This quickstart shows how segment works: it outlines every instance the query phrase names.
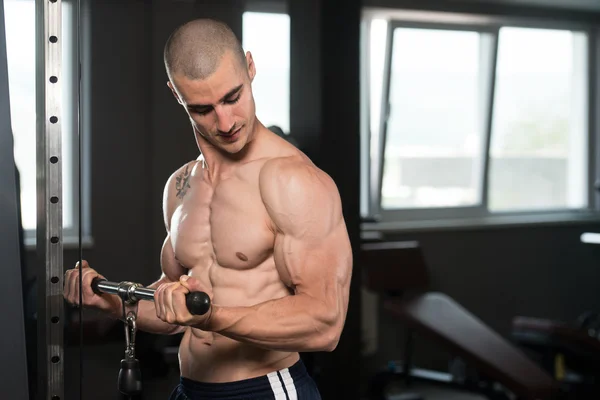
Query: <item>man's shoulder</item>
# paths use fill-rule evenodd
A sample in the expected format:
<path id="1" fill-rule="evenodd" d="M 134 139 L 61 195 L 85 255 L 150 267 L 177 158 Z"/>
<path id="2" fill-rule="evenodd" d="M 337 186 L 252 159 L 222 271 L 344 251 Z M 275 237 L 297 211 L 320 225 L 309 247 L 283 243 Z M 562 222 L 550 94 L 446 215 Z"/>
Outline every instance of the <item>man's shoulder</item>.
<path id="1" fill-rule="evenodd" d="M 324 171 L 318 167 L 309 159 L 305 156 L 299 155 L 292 155 L 290 156 L 276 157 L 272 158 L 265 162 L 261 169 L 259 179 L 259 183 L 261 191 L 273 189 L 279 189 L 285 187 L 296 190 L 309 190 L 313 189 L 317 186 L 325 185 L 328 189 L 335 189 L 335 184 L 330 176 Z"/>
<path id="2" fill-rule="evenodd" d="M 169 198 L 176 198 L 181 196 L 181 194 L 185 192 L 189 186 L 189 180 L 199 162 L 199 158 L 195 160 L 192 160 L 185 163 L 172 172 L 165 183 L 164 192 L 164 197 L 165 201 Z"/>
<path id="3" fill-rule="evenodd" d="M 259 183 L 261 197 L 267 211 L 278 231 L 288 233 L 292 235 L 322 237 L 342 220 L 341 201 L 337 187 L 332 178 L 324 171 L 311 162 L 301 158 L 293 157 L 282 157 L 269 160 L 263 167 Z"/>
<path id="4" fill-rule="evenodd" d="M 273 157 L 265 161 L 261 168 L 260 175 L 260 180 L 269 179 L 267 180 L 282 178 L 286 176 L 291 177 L 310 169 L 317 171 L 319 169 L 305 156 L 295 154 L 293 155 L 289 155 Z"/>
<path id="5" fill-rule="evenodd" d="M 180 180 L 190 176 L 194 173 L 197 166 L 201 162 L 200 158 L 195 160 L 192 160 L 185 163 L 173 171 L 168 178 L 166 182 L 166 187 L 174 186 L 178 180 Z"/>
<path id="6" fill-rule="evenodd" d="M 284 155 L 272 157 L 266 160 L 262 168 L 264 170 L 286 168 L 295 168 L 300 167 L 306 165 L 314 165 L 308 158 L 300 154 L 288 154 Z"/>
<path id="7" fill-rule="evenodd" d="M 199 159 L 193 160 L 191 160 L 185 163 L 172 172 L 170 176 L 169 175 L 169 180 L 173 180 L 180 176 L 182 176 L 191 175 L 196 167 L 201 161 L 200 157 Z"/>
<path id="8" fill-rule="evenodd" d="M 189 181 L 199 160 L 192 160 L 184 164 L 171 173 L 165 184 L 163 191 L 163 212 L 166 226 L 169 227 L 171 217 L 175 209 L 187 192 L 190 187 Z"/>

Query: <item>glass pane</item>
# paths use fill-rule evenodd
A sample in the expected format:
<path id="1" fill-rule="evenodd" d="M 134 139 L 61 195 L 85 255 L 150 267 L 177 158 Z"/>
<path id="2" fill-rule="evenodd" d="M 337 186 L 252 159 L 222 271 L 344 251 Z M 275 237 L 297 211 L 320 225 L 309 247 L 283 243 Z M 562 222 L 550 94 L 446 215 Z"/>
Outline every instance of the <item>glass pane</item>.
<path id="1" fill-rule="evenodd" d="M 482 151 L 484 104 L 483 69 L 480 64 L 482 59 L 481 35 L 476 32 L 396 28 L 393 34 L 393 45 L 391 57 L 390 108 L 387 132 L 382 191 L 382 207 L 387 209 L 400 208 L 448 207 L 476 205 L 480 202 L 481 161 Z"/>
<path id="2" fill-rule="evenodd" d="M 7 52 L 11 120 L 15 146 L 14 151 L 15 161 L 21 177 L 21 195 L 23 228 L 27 230 L 35 230 L 36 226 L 36 102 L 35 67 L 36 63 L 35 46 L 35 1 L 8 0 L 4 2 L 5 9 Z M 63 148 L 62 166 L 63 176 L 63 228 L 71 228 L 73 221 L 73 181 L 72 177 L 73 165 L 72 143 L 71 142 L 73 126 L 72 122 L 74 113 L 73 98 L 69 84 L 73 78 L 73 70 L 69 68 L 72 54 L 66 44 L 63 44 L 62 82 L 63 86 L 62 138 Z M 68 17 L 72 18 L 73 8 L 71 3 L 63 2 L 63 38 L 68 43 L 69 36 Z"/>
<path id="3" fill-rule="evenodd" d="M 257 117 L 267 127 L 274 125 L 279 126 L 287 135 L 289 131 L 289 114 L 290 88 L 289 79 L 290 69 L 290 20 L 288 14 L 270 13 L 244 12 L 243 17 L 243 46 L 246 51 L 250 51 L 256 66 L 257 73 L 252 85 Z"/>
<path id="4" fill-rule="evenodd" d="M 500 32 L 492 131 L 489 198 L 490 209 L 495 211 L 570 208 L 579 208 L 586 204 L 587 161 L 586 152 L 587 127 L 585 122 L 587 114 L 586 95 L 586 39 L 584 35 L 567 31 L 515 28 L 503 28 Z"/>

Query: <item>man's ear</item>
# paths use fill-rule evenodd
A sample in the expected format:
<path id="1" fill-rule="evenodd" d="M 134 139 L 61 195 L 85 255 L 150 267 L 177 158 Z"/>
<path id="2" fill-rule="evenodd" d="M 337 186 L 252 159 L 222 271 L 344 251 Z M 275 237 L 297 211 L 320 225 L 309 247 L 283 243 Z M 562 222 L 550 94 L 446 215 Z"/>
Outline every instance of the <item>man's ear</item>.
<path id="1" fill-rule="evenodd" d="M 168 81 L 167 84 L 168 86 L 171 90 L 178 103 L 182 105 L 183 104 L 180 97 L 179 96 L 174 88 L 174 87 L 171 82 L 172 81 Z"/>
<path id="2" fill-rule="evenodd" d="M 250 51 L 246 51 L 246 60 L 249 77 L 251 82 L 252 82 L 256 74 L 256 68 L 252 55 Z"/>

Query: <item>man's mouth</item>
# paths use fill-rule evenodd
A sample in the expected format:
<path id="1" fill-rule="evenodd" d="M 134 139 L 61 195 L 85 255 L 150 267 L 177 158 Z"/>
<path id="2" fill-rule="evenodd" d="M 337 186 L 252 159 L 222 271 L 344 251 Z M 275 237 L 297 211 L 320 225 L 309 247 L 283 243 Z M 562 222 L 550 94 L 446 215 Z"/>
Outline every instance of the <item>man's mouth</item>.
<path id="1" fill-rule="evenodd" d="M 229 137 L 234 135 L 242 128 L 240 127 L 235 130 L 228 133 L 221 133 L 219 134 L 220 136 Z"/>
<path id="2" fill-rule="evenodd" d="M 220 136 L 227 141 L 232 141 L 236 140 L 239 136 L 239 132 L 241 131 L 242 127 L 241 127 L 236 130 L 230 133 L 226 134 L 219 134 L 219 136 Z"/>

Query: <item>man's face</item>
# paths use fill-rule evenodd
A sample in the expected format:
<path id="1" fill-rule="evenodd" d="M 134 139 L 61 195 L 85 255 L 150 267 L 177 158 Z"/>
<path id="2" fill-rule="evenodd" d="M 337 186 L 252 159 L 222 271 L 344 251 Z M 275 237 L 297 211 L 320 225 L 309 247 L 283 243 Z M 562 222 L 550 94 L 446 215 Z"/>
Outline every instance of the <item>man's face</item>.
<path id="1" fill-rule="evenodd" d="M 247 67 L 239 62 L 232 53 L 228 52 L 224 55 L 215 72 L 207 78 L 202 80 L 192 80 L 176 74 L 169 84 L 176 98 L 184 107 L 190 118 L 196 133 L 217 148 L 232 154 L 242 150 L 250 138 L 255 120 L 255 105 L 251 88 L 251 83 L 255 74 L 254 66 L 250 53 L 246 57 Z"/>

